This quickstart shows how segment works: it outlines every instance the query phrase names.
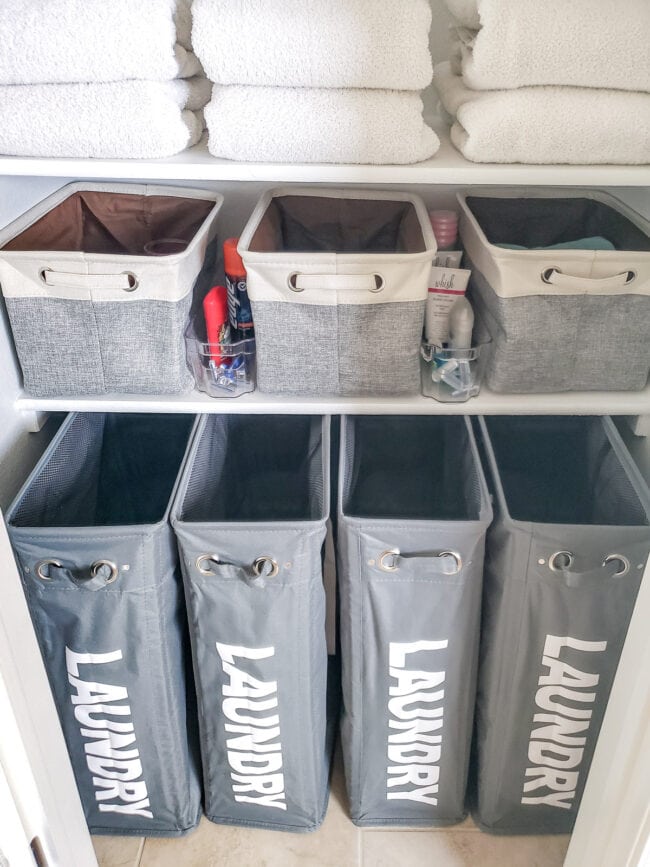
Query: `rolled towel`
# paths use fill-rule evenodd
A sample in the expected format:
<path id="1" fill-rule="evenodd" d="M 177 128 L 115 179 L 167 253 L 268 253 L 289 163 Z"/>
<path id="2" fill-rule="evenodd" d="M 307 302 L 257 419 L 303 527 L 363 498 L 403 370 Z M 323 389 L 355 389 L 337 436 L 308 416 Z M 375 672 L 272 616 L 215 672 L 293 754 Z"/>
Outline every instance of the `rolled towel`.
<path id="1" fill-rule="evenodd" d="M 335 88 L 370 88 L 404 90 L 422 90 L 431 82 L 432 68 L 428 37 L 432 16 L 428 0 L 327 0 L 194 0 L 192 37 L 194 48 L 209 78 L 216 83 L 267 86 Z"/>
<path id="2" fill-rule="evenodd" d="M 0 87 L 0 153 L 20 156 L 98 158 L 156 158 L 170 156 L 196 143 L 202 135 L 204 124 L 202 109 L 209 98 L 211 85 L 204 77 L 163 82 L 136 81 L 92 84 L 17 85 Z"/>
<path id="3" fill-rule="evenodd" d="M 481 20 L 478 32 L 462 28 L 458 31 L 464 82 L 473 89 L 507 89 L 525 86 L 555 85 L 640 91 L 650 91 L 650 52 L 648 48 L 648 35 L 650 31 L 650 2 L 646 0 L 627 0 L 621 5 L 609 0 L 459 0 L 445 0 L 451 12 L 459 14 L 463 25 Z"/>
<path id="4" fill-rule="evenodd" d="M 456 119 L 451 129 L 451 140 L 467 159 L 476 162 L 549 164 L 645 164 L 650 162 L 650 94 L 568 87 L 530 87 L 513 90 L 489 91 L 473 91 L 466 87 L 461 77 L 453 74 L 449 63 L 442 63 L 435 68 L 434 82 L 445 110 Z"/>
<path id="5" fill-rule="evenodd" d="M 187 10 L 177 9 L 177 0 L 52 0 L 17 0 L 2 4 L 2 37 L 0 41 L 0 84 L 23 84 L 120 81 L 134 79 L 162 81 L 195 75 L 201 70 L 196 57 L 178 42 L 175 15 L 186 16 Z"/>
<path id="6" fill-rule="evenodd" d="M 423 102 L 417 93 L 382 90 L 276 88 L 214 85 L 212 99 L 205 110 L 209 139 L 209 151 L 213 156 L 244 161 L 302 163 L 407 164 L 421 161 L 432 156 L 440 146 L 437 136 L 423 121 Z"/>

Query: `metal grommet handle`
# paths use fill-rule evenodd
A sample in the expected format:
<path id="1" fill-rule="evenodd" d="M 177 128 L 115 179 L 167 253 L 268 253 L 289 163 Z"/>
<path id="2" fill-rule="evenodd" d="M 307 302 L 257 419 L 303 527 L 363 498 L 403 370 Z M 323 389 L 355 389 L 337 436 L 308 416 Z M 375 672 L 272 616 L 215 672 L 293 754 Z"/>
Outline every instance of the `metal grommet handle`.
<path id="1" fill-rule="evenodd" d="M 129 286 L 122 291 L 130 292 L 135 291 L 139 285 L 139 281 L 137 277 L 133 272 L 125 271 L 123 274 L 128 277 Z"/>
<path id="2" fill-rule="evenodd" d="M 400 554 L 399 549 L 387 550 L 381 554 L 378 560 L 378 565 L 381 570 L 388 572 L 394 572 L 398 570 L 397 559 Z"/>
<path id="3" fill-rule="evenodd" d="M 43 283 L 47 284 L 46 276 L 45 275 L 52 272 L 52 268 L 41 268 L 38 273 L 40 279 Z M 42 561 L 45 562 L 47 561 Z"/>
<path id="4" fill-rule="evenodd" d="M 555 267 L 551 267 L 541 272 L 541 278 L 544 283 L 550 284 L 552 276 L 556 273 L 562 273 L 561 269 Z"/>
<path id="5" fill-rule="evenodd" d="M 50 575 L 46 575 L 43 571 L 44 567 L 54 566 L 59 568 L 63 568 L 63 564 L 59 561 L 54 559 L 46 559 L 38 562 L 35 567 L 35 573 L 38 578 L 45 581 L 52 580 Z"/>
<path id="6" fill-rule="evenodd" d="M 443 551 L 437 556 L 441 557 L 448 556 L 452 557 L 455 561 L 456 565 L 456 570 L 452 573 L 445 573 L 452 575 L 458 574 L 462 568 L 462 560 L 461 556 L 457 552 L 449 551 Z"/>
<path id="7" fill-rule="evenodd" d="M 260 577 L 263 575 L 268 578 L 274 578 L 279 572 L 278 562 L 268 555 L 261 555 L 255 559 L 252 565 L 252 569 L 255 576 Z M 271 564 L 271 572 L 265 573 L 262 571 L 266 563 Z"/>
<path id="8" fill-rule="evenodd" d="M 106 560 L 96 560 L 91 566 L 91 577 L 93 578 L 97 577 L 102 567 L 108 567 L 110 570 L 110 574 L 105 580 L 105 584 L 111 584 L 117 579 L 119 572 L 117 565 L 114 562 Z"/>
<path id="9" fill-rule="evenodd" d="M 304 292 L 304 288 L 298 287 L 296 280 L 299 275 L 297 271 L 292 273 L 287 276 L 287 284 L 289 289 L 296 293 Z"/>
<path id="10" fill-rule="evenodd" d="M 568 551 L 557 551 L 549 559 L 548 564 L 550 569 L 555 572 L 565 570 L 571 568 L 575 559 L 573 554 Z M 565 558 L 562 563 L 559 558 Z"/>
<path id="11" fill-rule="evenodd" d="M 216 575 L 213 570 L 204 568 L 203 564 L 209 562 L 219 565 L 222 564 L 217 554 L 201 554 L 196 561 L 196 567 L 200 574 L 210 577 Z"/>
<path id="12" fill-rule="evenodd" d="M 369 291 L 373 293 L 379 293 L 384 289 L 385 285 L 385 281 L 383 276 L 379 274 L 374 274 L 376 284 L 374 288 L 369 288 L 368 292 Z"/>
<path id="13" fill-rule="evenodd" d="M 605 558 L 602 565 L 605 566 L 609 563 L 617 561 L 621 563 L 621 569 L 614 573 L 614 577 L 621 577 L 628 573 L 630 566 L 629 559 L 620 554 L 611 554 Z"/>

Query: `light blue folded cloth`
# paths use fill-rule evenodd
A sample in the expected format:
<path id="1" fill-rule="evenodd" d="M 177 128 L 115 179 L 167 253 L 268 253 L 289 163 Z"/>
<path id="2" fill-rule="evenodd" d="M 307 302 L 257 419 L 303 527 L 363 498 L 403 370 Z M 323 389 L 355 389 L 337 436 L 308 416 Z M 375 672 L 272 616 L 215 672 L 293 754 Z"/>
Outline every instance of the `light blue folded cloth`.
<path id="1" fill-rule="evenodd" d="M 606 238 L 599 236 L 594 236 L 572 241 L 559 243 L 545 247 L 529 247 L 513 244 L 500 244 L 494 245 L 502 248 L 516 250 L 526 250 L 530 249 L 539 250 L 571 249 L 582 250 L 616 250 L 615 246 Z"/>

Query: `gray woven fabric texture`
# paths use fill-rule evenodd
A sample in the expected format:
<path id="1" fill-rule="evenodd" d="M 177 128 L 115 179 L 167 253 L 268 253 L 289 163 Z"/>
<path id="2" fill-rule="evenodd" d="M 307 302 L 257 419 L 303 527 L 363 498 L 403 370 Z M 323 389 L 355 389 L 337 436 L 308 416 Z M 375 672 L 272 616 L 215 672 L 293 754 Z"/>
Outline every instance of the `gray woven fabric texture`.
<path id="1" fill-rule="evenodd" d="M 590 390 L 637 390 L 645 387 L 650 369 L 650 297 L 622 293 L 614 295 L 540 295 L 510 298 L 499 298 L 482 274 L 470 264 L 473 269 L 469 298 L 474 303 L 477 320 L 477 336 L 490 335 L 492 342 L 485 376 L 488 387 L 495 392 L 527 393 Z"/>
<path id="2" fill-rule="evenodd" d="M 186 366 L 183 336 L 191 303 L 191 292 L 178 302 L 154 301 L 102 302 L 39 298 L 5 298 L 27 394 L 39 397 L 116 393 L 169 394 L 182 392 L 191 388 L 191 378 Z"/>
<path id="3" fill-rule="evenodd" d="M 356 305 L 311 305 L 307 304 L 251 301 L 257 340 L 257 365 L 258 387 L 261 392 L 308 395 L 329 394 L 347 395 L 416 393 L 419 389 L 419 351 L 424 313 L 425 301 Z"/>

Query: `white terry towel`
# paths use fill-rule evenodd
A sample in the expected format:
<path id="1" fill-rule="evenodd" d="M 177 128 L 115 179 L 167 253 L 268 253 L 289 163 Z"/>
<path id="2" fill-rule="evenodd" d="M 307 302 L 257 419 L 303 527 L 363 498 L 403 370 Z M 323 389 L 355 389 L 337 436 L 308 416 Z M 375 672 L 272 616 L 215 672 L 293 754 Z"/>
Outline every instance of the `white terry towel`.
<path id="1" fill-rule="evenodd" d="M 422 118 L 423 103 L 418 93 L 382 90 L 275 88 L 214 85 L 211 101 L 204 111 L 209 134 L 209 150 L 212 155 L 235 160 L 298 163 L 409 164 L 429 158 L 438 150 L 439 140 Z"/>
<path id="2" fill-rule="evenodd" d="M 421 91 L 431 83 L 432 67 L 428 37 L 432 16 L 428 0 L 279 0 L 194 0 L 192 37 L 194 48 L 209 78 L 217 84 L 333 88 L 371 88 Z"/>
<path id="3" fill-rule="evenodd" d="M 173 155 L 194 144 L 200 139 L 204 128 L 202 109 L 209 98 L 211 85 L 205 78 L 194 78 L 164 82 L 135 81 L 93 84 L 16 85 L 0 87 L 0 153 L 20 156 L 98 158 L 158 158 Z"/>
<path id="4" fill-rule="evenodd" d="M 466 84 L 475 89 L 507 89 L 525 86 L 554 85 L 645 91 L 650 91 L 650 0 L 625 0 L 621 3 L 611 0 L 446 0 L 450 11 L 461 15 L 463 24 L 472 23 L 472 5 L 480 21 L 478 32 L 461 28 L 458 33 L 462 58 L 462 73 Z"/>
<path id="5" fill-rule="evenodd" d="M 201 70 L 196 57 L 177 42 L 176 13 L 181 20 L 187 11 L 176 7 L 187 0 L 4 0 L 0 2 L 2 22 L 0 33 L 0 84 L 22 84 L 119 81 L 133 79 L 147 79 L 161 81 L 196 75 Z"/>
<path id="6" fill-rule="evenodd" d="M 476 162 L 549 164 L 650 164 L 650 94 L 608 90 L 566 87 L 530 87 L 514 90 L 474 91 L 467 88 L 460 77 L 452 73 L 449 62 L 435 67 L 434 82 L 444 107 L 456 119 L 451 129 L 451 140 L 467 159 Z"/>

